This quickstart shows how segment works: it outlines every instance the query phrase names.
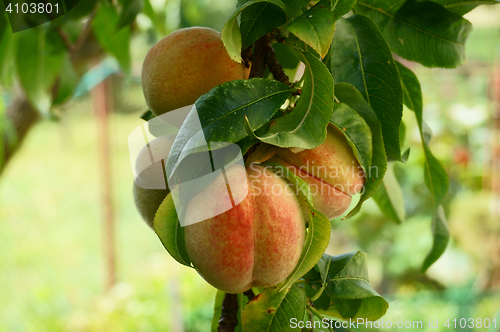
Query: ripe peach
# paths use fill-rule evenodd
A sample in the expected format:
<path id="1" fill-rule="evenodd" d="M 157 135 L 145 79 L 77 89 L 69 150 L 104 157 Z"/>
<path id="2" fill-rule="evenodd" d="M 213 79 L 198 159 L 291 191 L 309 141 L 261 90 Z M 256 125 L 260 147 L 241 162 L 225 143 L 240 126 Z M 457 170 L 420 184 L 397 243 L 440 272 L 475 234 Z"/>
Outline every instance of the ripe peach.
<path id="1" fill-rule="evenodd" d="M 314 207 L 331 219 L 339 216 L 346 211 L 350 204 L 351 200 L 351 196 L 357 193 L 363 188 L 364 180 L 364 173 L 345 137 L 334 125 L 330 124 L 327 131 L 327 136 L 324 142 L 316 148 L 295 153 L 288 149 L 280 149 L 274 157 L 269 160 L 272 162 L 280 163 L 295 174 L 303 179 L 310 185 Z"/>
<path id="2" fill-rule="evenodd" d="M 187 251 L 195 267 L 204 279 L 218 289 L 231 293 L 239 293 L 254 287 L 269 287 L 282 281 L 292 272 L 300 257 L 305 236 L 305 221 L 299 201 L 287 183 L 269 170 L 254 164 L 246 171 L 242 165 L 229 166 L 225 172 L 228 186 L 221 175 L 206 188 L 194 197 L 187 206 L 185 236 Z M 199 220 L 200 213 L 215 216 L 190 225 L 190 220 Z M 233 206 L 231 201 L 240 201 L 240 203 L 223 213 L 218 214 L 226 205 Z M 228 188 L 232 198 L 228 194 Z"/>
<path id="3" fill-rule="evenodd" d="M 210 28 L 198 27 L 193 27 L 178 30 L 168 35 L 153 46 L 149 51 L 144 61 L 142 69 L 142 84 L 146 103 L 154 114 L 159 115 L 181 107 L 193 104 L 200 96 L 208 92 L 216 86 L 229 81 L 248 78 L 249 71 L 245 66 L 232 60 L 229 56 L 222 42 L 220 33 Z"/>

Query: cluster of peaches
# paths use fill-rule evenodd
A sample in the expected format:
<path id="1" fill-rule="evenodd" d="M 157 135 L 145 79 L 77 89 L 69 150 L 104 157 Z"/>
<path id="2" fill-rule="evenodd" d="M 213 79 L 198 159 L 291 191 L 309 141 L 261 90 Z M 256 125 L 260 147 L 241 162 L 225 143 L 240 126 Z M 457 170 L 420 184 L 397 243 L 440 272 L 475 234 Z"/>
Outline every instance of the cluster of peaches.
<path id="1" fill-rule="evenodd" d="M 200 222 L 189 224 L 184 227 L 186 248 L 193 265 L 202 277 L 214 287 L 229 293 L 239 293 L 254 287 L 270 287 L 282 281 L 292 272 L 300 257 L 304 243 L 308 214 L 290 183 L 262 164 L 250 164 L 245 170 L 240 164 L 229 167 L 225 171 L 226 182 L 234 184 L 232 190 L 242 187 L 247 188 L 246 196 L 240 203 L 227 211 Z M 153 114 L 159 115 L 194 103 L 198 98 L 218 85 L 234 80 L 248 79 L 249 69 L 229 57 L 218 32 L 208 28 L 195 27 L 178 30 L 165 37 L 151 48 L 144 61 L 142 73 L 142 84 L 146 101 Z M 305 181 L 310 187 L 314 208 L 331 219 L 340 216 L 349 208 L 353 196 L 363 189 L 365 177 L 343 133 L 330 123 L 325 141 L 317 147 L 309 150 L 287 149 L 281 148 L 267 161 L 280 164 Z M 185 216 L 186 220 L 198 214 L 199 209 L 206 211 L 215 210 L 224 198 L 220 193 L 227 190 L 222 181 L 215 181 L 191 199 L 187 206 Z M 137 207 L 144 219 L 152 226 L 156 211 L 169 191 L 145 189 L 135 184 L 134 193 Z M 155 147 L 170 150 L 171 140 L 158 137 Z"/>

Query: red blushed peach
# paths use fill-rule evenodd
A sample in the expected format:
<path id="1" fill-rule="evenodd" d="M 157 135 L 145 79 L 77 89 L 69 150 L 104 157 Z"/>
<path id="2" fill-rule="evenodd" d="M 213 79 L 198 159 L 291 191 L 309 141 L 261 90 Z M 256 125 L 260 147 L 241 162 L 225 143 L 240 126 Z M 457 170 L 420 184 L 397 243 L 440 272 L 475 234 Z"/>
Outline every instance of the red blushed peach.
<path id="1" fill-rule="evenodd" d="M 198 27 L 193 27 L 178 30 L 168 35 L 153 46 L 149 51 L 144 61 L 142 69 L 142 83 L 144 95 L 148 106 L 154 114 L 160 115 L 178 108 L 193 104 L 200 96 L 208 92 L 216 86 L 229 81 L 248 78 L 249 70 L 244 65 L 232 60 L 228 54 L 222 42 L 220 33 L 210 28 Z"/>
<path id="2" fill-rule="evenodd" d="M 226 180 L 232 187 L 227 186 L 222 174 L 211 184 L 192 199 L 187 207 L 185 219 L 186 223 L 185 232 L 186 248 L 194 266 L 205 280 L 218 289 L 231 293 L 239 293 L 254 287 L 269 287 L 281 282 L 292 272 L 300 257 L 305 236 L 305 222 L 301 207 L 296 196 L 287 183 L 269 170 L 253 164 L 246 172 L 242 166 L 235 165 L 225 169 Z M 223 210 L 234 201 L 234 197 L 241 197 L 242 191 L 241 187 L 249 190 L 246 197 L 238 204 L 227 211 L 202 221 L 190 224 L 190 220 L 197 221 L 200 215 L 209 215 Z"/>
<path id="3" fill-rule="evenodd" d="M 302 179 L 309 185 L 312 196 L 312 202 L 315 208 L 324 214 L 330 219 L 336 218 L 344 213 L 350 205 L 352 198 L 350 195 L 346 194 L 320 179 L 310 175 L 278 157 L 274 156 L 268 161 L 270 162 L 277 163 L 285 166 L 288 170 Z"/>
<path id="4" fill-rule="evenodd" d="M 306 181 L 311 186 L 312 197 L 314 206 L 321 212 L 331 219 L 339 216 L 345 212 L 349 206 L 351 201 L 351 196 L 362 190 L 365 179 L 364 173 L 345 137 L 334 125 L 330 124 L 327 130 L 327 136 L 324 142 L 316 148 L 295 153 L 288 149 L 280 149 L 270 161 L 279 163 L 287 167 L 291 171 Z"/>

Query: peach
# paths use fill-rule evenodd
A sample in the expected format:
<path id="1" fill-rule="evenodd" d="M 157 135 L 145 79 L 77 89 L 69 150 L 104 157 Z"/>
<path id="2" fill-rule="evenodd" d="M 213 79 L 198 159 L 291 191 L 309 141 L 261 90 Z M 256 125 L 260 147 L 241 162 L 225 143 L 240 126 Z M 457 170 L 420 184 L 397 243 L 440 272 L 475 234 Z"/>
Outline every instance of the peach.
<path id="1" fill-rule="evenodd" d="M 200 96 L 208 92 L 216 86 L 229 81 L 248 78 L 249 71 L 245 66 L 231 59 L 222 42 L 220 33 L 210 28 L 198 27 L 191 27 L 177 30 L 163 38 L 150 49 L 144 61 L 142 69 L 142 86 L 147 105 L 154 114 L 160 115 L 178 108 L 193 104 Z"/>
<path id="2" fill-rule="evenodd" d="M 195 196 L 188 204 L 185 217 L 186 223 L 185 232 L 186 248 L 194 266 L 202 277 L 214 287 L 229 293 L 239 293 L 254 287 L 270 287 L 282 281 L 294 270 L 301 253 L 305 237 L 305 218 L 298 200 L 290 186 L 282 179 L 266 168 L 253 164 L 247 171 L 242 165 L 234 165 L 226 168 L 224 179 L 222 174 L 206 188 Z M 190 225 L 190 220 L 199 220 L 200 213 L 206 215 L 211 213 L 216 216 Z M 225 212 L 218 214 L 227 205 L 234 206 Z M 233 201 L 240 201 L 235 207 Z M 234 199 L 240 197 L 244 199 Z"/>
<path id="3" fill-rule="evenodd" d="M 281 164 L 308 183 L 311 189 L 313 204 L 319 211 L 323 213 L 330 219 L 337 217 L 344 213 L 350 205 L 351 200 L 351 196 L 359 192 L 363 187 L 365 178 L 364 173 L 345 137 L 334 125 L 330 124 L 327 130 L 327 136 L 324 142 L 316 148 L 295 153 L 288 149 L 280 149 L 269 161 Z"/>
<path id="4" fill-rule="evenodd" d="M 153 229 L 153 222 L 156 212 L 163 201 L 170 191 L 165 181 L 165 176 L 163 166 L 161 160 L 167 157 L 176 135 L 165 135 L 154 139 L 146 146 L 144 146 L 138 154 L 135 163 L 135 169 L 138 174 L 134 181 L 133 190 L 134 202 L 138 211 L 146 223 Z"/>

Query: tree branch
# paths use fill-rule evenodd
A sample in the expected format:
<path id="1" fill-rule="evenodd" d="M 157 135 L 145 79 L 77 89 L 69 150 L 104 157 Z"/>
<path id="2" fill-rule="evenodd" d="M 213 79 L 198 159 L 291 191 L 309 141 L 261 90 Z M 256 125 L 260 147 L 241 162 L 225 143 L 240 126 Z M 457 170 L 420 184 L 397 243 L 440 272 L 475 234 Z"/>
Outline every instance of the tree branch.
<path id="1" fill-rule="evenodd" d="M 246 296 L 247 296 L 248 300 L 251 301 L 255 296 L 255 294 L 251 288 L 250 289 L 244 292 L 243 294 Z"/>
<path id="2" fill-rule="evenodd" d="M 244 62 L 244 64 L 246 68 L 250 68 L 250 66 L 252 59 L 252 45 L 246 49 L 241 51 L 241 56 Z"/>
<path id="3" fill-rule="evenodd" d="M 15 145 L 10 145 L 4 132 L 0 135 L 4 135 L 3 146 L 4 151 L 2 160 L 0 160 L 0 174 L 2 173 L 15 151 L 20 145 L 23 139 L 34 124 L 39 120 L 40 116 L 39 112 L 30 104 L 25 95 L 20 95 L 15 97 L 14 101 L 12 103 L 7 109 L 6 116 L 12 125 L 17 137 L 17 141 Z"/>
<path id="4" fill-rule="evenodd" d="M 271 43 L 271 38 L 269 34 L 268 34 L 263 37 L 265 41 L 265 56 L 264 60 L 269 70 L 275 79 L 285 84 L 290 85 L 289 77 L 285 73 L 281 65 L 278 61 L 274 50 Z"/>
<path id="5" fill-rule="evenodd" d="M 238 324 L 238 320 L 237 316 L 239 307 L 238 300 L 238 294 L 232 294 L 226 293 L 223 300 L 222 304 L 221 317 L 219 321 L 218 332 L 234 332 L 236 327 Z"/>
<path id="6" fill-rule="evenodd" d="M 55 28 L 55 29 L 61 40 L 65 46 L 68 51 L 71 52 L 74 46 L 73 45 L 68 34 L 64 31 L 59 26 Z"/>
<path id="7" fill-rule="evenodd" d="M 87 20 L 84 28 L 73 45 L 72 52 L 77 52 L 87 38 L 91 30 L 93 20 L 97 12 L 97 11 L 95 8 Z"/>
<path id="8" fill-rule="evenodd" d="M 260 78 L 264 77 L 266 65 L 265 62 L 266 42 L 262 36 L 255 44 L 254 51 L 252 58 L 252 63 L 251 70 L 249 78 L 260 77 Z"/>

